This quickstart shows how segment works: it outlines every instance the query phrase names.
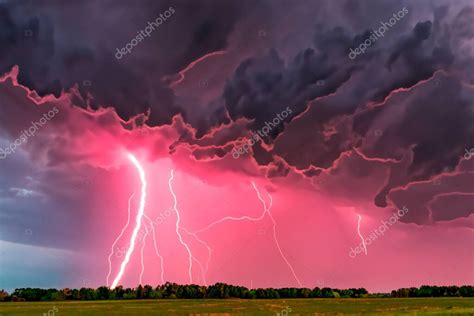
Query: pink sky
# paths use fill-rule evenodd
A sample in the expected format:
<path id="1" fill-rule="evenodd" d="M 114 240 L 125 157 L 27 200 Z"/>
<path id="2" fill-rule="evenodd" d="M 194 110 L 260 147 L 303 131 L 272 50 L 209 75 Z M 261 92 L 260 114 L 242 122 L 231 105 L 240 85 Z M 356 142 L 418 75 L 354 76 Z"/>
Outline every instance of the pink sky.
<path id="1" fill-rule="evenodd" d="M 462 170 L 472 170 L 472 161 L 463 160 L 454 173 L 439 176 L 440 185 L 427 181 L 391 190 L 388 207 L 375 207 L 372 200 L 389 176 L 390 162 L 376 162 L 365 159 L 354 151 L 341 156 L 335 165 L 316 178 L 307 178 L 292 168 L 285 177 L 267 178 L 268 169 L 257 165 L 248 157 L 233 159 L 230 154 L 223 158 L 195 159 L 192 146 L 178 146 L 170 155 L 168 150 L 186 127 L 178 115 L 171 125 L 143 130 L 134 128 L 132 122 L 121 121 L 112 110 L 88 111 L 71 107 L 69 99 L 74 94 L 65 94 L 59 99 L 45 99 L 37 104 L 26 96 L 27 90 L 6 80 L 0 86 L 11 120 L 11 132 L 16 133 L 14 126 L 23 126 L 55 105 L 59 110 L 58 116 L 49 122 L 48 127 L 38 132 L 34 141 L 23 144 L 20 150 L 32 166 L 31 174 L 38 182 L 29 186 L 46 200 L 67 200 L 77 204 L 75 209 L 58 208 L 47 217 L 55 242 L 34 240 L 35 247 L 64 250 L 63 257 L 70 265 L 59 284 L 78 288 L 85 283 L 96 286 L 105 284 L 110 247 L 127 220 L 127 202 L 132 193 L 136 194 L 131 207 L 131 225 L 117 245 L 122 248 L 129 241 L 137 212 L 141 186 L 137 171 L 127 159 L 126 153 L 133 153 L 143 166 L 148 184 L 145 212 L 151 219 L 167 213 L 161 223 L 155 226 L 157 245 L 164 260 L 164 281 L 188 283 L 188 254 L 175 233 L 176 217 L 168 185 L 171 169 L 175 172 L 173 187 L 176 194 L 183 228 L 193 233 L 226 216 L 258 218 L 263 212 L 263 206 L 252 186 L 252 180 L 268 204 L 270 194 L 273 200 L 271 212 L 276 224 L 274 237 L 272 221 L 268 215 L 258 221 L 241 220 L 226 221 L 196 235 L 201 241 L 182 231 L 183 238 L 197 261 L 193 261 L 192 280 L 198 284 L 221 282 L 258 287 L 276 287 L 299 286 L 293 272 L 305 287 L 325 286 L 341 288 L 364 287 L 371 291 L 388 291 L 395 288 L 426 284 L 445 285 L 473 284 L 474 278 L 472 261 L 473 215 L 421 224 L 398 221 L 366 248 L 368 253 L 349 258 L 350 249 L 360 244 L 357 228 L 358 213 L 362 216 L 360 233 L 366 237 L 396 210 L 391 201 L 402 201 L 409 211 L 407 215 L 420 213 L 434 195 L 448 191 L 473 193 L 468 190 L 472 175 Z M 144 265 L 143 283 L 160 284 L 160 263 L 149 235 L 144 248 Z M 143 244 L 139 241 L 119 284 L 137 286 L 141 270 L 140 251 Z M 112 280 L 124 257 L 112 256 Z M 205 267 L 209 253 L 203 242 L 212 249 L 207 271 L 203 274 L 197 260 Z M 65 237 L 60 234 L 68 230 L 67 241 L 58 242 Z M 19 261 L 26 255 L 20 252 L 14 255 Z M 438 204 L 442 207 L 450 207 L 441 203 L 445 197 L 440 196 Z M 72 222 L 63 217 L 81 219 Z M 275 239 L 275 235 L 281 248 L 279 253 Z M 39 213 L 49 210 L 38 208 Z M 365 176 L 356 176 L 361 171 Z"/>

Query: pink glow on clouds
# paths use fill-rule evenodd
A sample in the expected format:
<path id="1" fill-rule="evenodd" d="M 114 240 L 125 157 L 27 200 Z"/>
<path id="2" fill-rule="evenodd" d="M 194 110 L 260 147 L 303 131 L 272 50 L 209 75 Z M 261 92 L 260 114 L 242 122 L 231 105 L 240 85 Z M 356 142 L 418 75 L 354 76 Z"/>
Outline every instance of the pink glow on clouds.
<path id="1" fill-rule="evenodd" d="M 221 159 L 196 160 L 190 147 L 178 145 L 170 156 L 169 150 L 179 137 L 178 129 L 187 129 L 180 116 L 175 116 L 172 124 L 146 130 L 135 128 L 133 121 L 124 122 L 110 109 L 94 111 L 71 107 L 72 92 L 63 94 L 60 99 L 46 98 L 37 104 L 27 97 L 27 90 L 7 80 L 0 85 L 8 105 L 3 109 L 12 120 L 2 127 L 14 136 L 16 126 L 25 126 L 45 110 L 57 105 L 61 113 L 22 148 L 43 173 L 42 188 L 43 193 L 77 199 L 82 196 L 76 185 L 83 177 L 92 177 L 84 207 L 84 223 L 70 228 L 84 231 L 83 239 L 74 241 L 74 250 L 78 255 L 74 265 L 79 267 L 66 282 L 72 287 L 81 286 L 85 274 L 93 285 L 104 285 L 108 269 L 108 255 L 116 237 L 127 222 L 127 206 L 130 195 L 141 188 L 135 170 L 121 155 L 125 150 L 133 153 L 144 167 L 148 182 L 145 214 L 152 220 L 167 210 L 173 210 L 174 201 L 168 186 L 170 170 L 174 169 L 173 186 L 179 201 L 180 225 L 190 232 L 196 232 L 223 217 L 261 216 L 262 206 L 252 187 L 252 180 L 261 189 L 270 193 L 273 200 L 272 213 L 277 226 L 279 245 L 304 286 L 365 287 L 371 291 L 386 291 L 394 288 L 430 284 L 470 284 L 474 283 L 472 244 L 474 215 L 431 225 L 397 222 L 369 248 L 367 256 L 348 257 L 350 249 L 361 242 L 356 229 L 358 212 L 363 218 L 359 229 L 364 236 L 392 214 L 394 207 L 378 208 L 373 205 L 373 198 L 387 178 L 387 161 L 370 162 L 356 151 L 339 158 L 335 174 L 323 173 L 324 183 L 317 183 L 292 170 L 287 177 L 269 179 L 262 175 L 267 171 L 248 158 L 234 159 L 229 155 Z M 197 234 L 212 250 L 206 277 L 207 283 L 224 282 L 249 286 L 252 279 L 255 287 L 271 286 L 276 287 L 299 285 L 273 242 L 272 219 L 265 218 L 257 223 L 252 221 L 228 221 Z M 156 249 L 150 233 L 143 249 L 143 283 L 162 284 L 161 267 L 163 263 L 164 280 L 185 283 L 189 282 L 189 254 L 176 237 L 176 214 L 173 214 L 154 227 L 156 234 Z M 126 286 L 135 286 L 139 281 L 141 270 L 140 244 L 130 256 L 130 261 L 120 283 Z M 204 263 L 209 259 L 207 246 L 190 235 L 183 232 L 182 236 L 198 261 Z M 400 189 L 390 195 L 392 201 L 397 200 L 400 194 L 410 194 L 414 191 L 439 190 L 431 186 L 414 185 L 410 190 Z M 451 180 L 447 176 L 441 185 L 460 186 L 470 182 L 461 175 Z M 196 265 L 192 271 L 193 282 L 204 284 L 202 272 Z M 131 224 L 116 246 L 123 247 L 131 233 Z M 367 177 L 353 177 L 354 166 L 367 171 Z M 139 199 L 131 201 L 132 222 L 139 207 Z M 424 205 L 407 203 L 411 213 Z M 116 268 L 123 258 L 112 257 L 112 265 Z M 52 172 L 62 174 L 62 178 L 50 176 Z M 164 258 L 162 263 L 156 251 Z"/>

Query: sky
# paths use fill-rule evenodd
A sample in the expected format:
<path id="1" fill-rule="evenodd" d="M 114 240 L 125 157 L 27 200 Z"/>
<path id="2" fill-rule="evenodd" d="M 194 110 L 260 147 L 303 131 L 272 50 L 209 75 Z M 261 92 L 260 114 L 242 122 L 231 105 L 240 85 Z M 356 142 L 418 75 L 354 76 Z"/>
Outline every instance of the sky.
<path id="1" fill-rule="evenodd" d="M 474 7 L 471 1 L 312 1 L 302 0 L 216 1 L 88 1 L 65 3 L 58 1 L 1 1 L 0 7 L 0 287 L 9 290 L 22 287 L 79 287 L 156 285 L 166 282 L 209 284 L 222 282 L 249 287 L 364 287 L 373 293 L 420 285 L 472 285 L 474 281 L 473 233 L 474 207 Z"/>

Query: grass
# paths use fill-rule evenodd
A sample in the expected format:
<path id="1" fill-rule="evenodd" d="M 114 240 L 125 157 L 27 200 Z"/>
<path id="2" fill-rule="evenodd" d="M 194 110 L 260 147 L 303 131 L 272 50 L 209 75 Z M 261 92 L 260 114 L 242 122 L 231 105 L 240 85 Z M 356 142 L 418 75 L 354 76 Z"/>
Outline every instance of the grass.
<path id="1" fill-rule="evenodd" d="M 390 298 L 388 299 L 291 299 L 269 300 L 240 300 L 236 299 L 220 300 L 140 300 L 118 301 L 79 301 L 57 302 L 10 302 L 0 303 L 0 316 L 15 315 L 42 315 L 50 310 L 49 316 L 108 315 L 116 316 L 121 315 L 202 315 L 214 316 L 221 315 L 276 315 L 280 312 L 282 316 L 311 315 L 474 315 L 474 298 L 416 298 L 404 299 Z M 292 308 L 290 313 L 284 312 L 287 307 Z M 53 314 L 53 308 L 57 312 Z"/>

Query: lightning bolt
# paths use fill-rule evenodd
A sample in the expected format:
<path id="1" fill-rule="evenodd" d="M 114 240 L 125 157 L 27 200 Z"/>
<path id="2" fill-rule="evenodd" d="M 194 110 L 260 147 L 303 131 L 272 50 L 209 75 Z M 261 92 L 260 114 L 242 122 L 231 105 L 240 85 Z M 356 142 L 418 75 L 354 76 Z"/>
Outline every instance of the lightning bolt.
<path id="1" fill-rule="evenodd" d="M 365 241 L 360 231 L 360 224 L 362 219 L 361 215 L 357 214 L 358 216 L 358 224 L 357 226 L 358 234 L 360 237 L 362 241 L 362 246 L 363 244 L 365 254 L 367 255 L 367 250 L 366 246 Z"/>
<path id="2" fill-rule="evenodd" d="M 192 255 L 192 259 L 199 265 L 202 275 L 203 279 L 203 282 L 206 286 L 207 285 L 207 281 L 206 281 L 204 269 L 200 261 L 198 260 L 193 256 Z"/>
<path id="3" fill-rule="evenodd" d="M 127 251 L 125 257 L 120 266 L 120 269 L 117 275 L 112 284 L 111 289 L 114 289 L 123 276 L 125 269 L 130 259 L 130 257 L 134 250 L 136 241 L 137 235 L 141 227 L 142 218 L 144 214 L 145 205 L 146 201 L 146 192 L 147 184 L 144 170 L 134 155 L 128 154 L 129 159 L 136 168 L 139 174 L 140 179 L 142 184 L 141 190 L 141 194 L 139 208 L 136 219 L 136 224 L 131 237 L 130 242 L 130 246 Z"/>
<path id="4" fill-rule="evenodd" d="M 198 264 L 202 273 L 204 283 L 207 284 L 205 276 L 208 271 L 212 250 L 208 244 L 197 236 L 197 233 L 207 230 L 220 223 L 231 220 L 236 221 L 244 220 L 255 221 L 259 221 L 263 219 L 267 213 L 273 225 L 273 238 L 276 246 L 281 256 L 291 271 L 299 286 L 302 286 L 300 281 L 296 274 L 294 269 L 286 257 L 281 247 L 277 237 L 276 228 L 276 222 L 271 212 L 271 208 L 273 204 L 272 196 L 267 192 L 268 197 L 270 202 L 268 206 L 266 201 L 262 197 L 257 187 L 253 181 L 252 184 L 259 200 L 263 206 L 263 212 L 260 216 L 256 217 L 245 216 L 237 217 L 228 216 L 212 223 L 200 230 L 193 233 L 181 226 L 181 216 L 178 207 L 178 201 L 172 185 L 174 178 L 174 171 L 172 168 L 168 183 L 170 192 L 173 198 L 173 205 L 172 209 L 176 214 L 175 232 L 181 244 L 187 252 L 188 256 L 188 274 L 190 282 L 192 284 L 193 260 Z M 111 286 L 111 290 L 115 288 L 121 279 L 133 253 L 137 239 L 137 237 L 142 225 L 142 219 L 144 218 L 150 223 L 151 233 L 153 237 L 154 246 L 156 254 L 160 259 L 161 265 L 161 280 L 164 284 L 164 261 L 158 250 L 156 239 L 156 234 L 153 222 L 145 213 L 146 193 L 147 183 L 144 170 L 134 155 L 128 153 L 128 158 L 136 168 L 139 174 L 142 186 L 139 208 L 136 218 L 136 223 L 130 239 L 130 245 L 122 262 L 118 273 Z M 181 230 L 195 238 L 195 240 L 205 246 L 208 252 L 208 256 L 205 270 L 199 260 L 193 255 L 189 246 L 184 240 L 180 232 Z M 135 194 L 129 198 L 128 207 L 128 217 L 126 225 L 122 228 L 121 232 L 112 245 L 112 248 L 108 258 L 109 262 L 109 272 L 107 276 L 107 286 L 111 272 L 111 259 L 115 245 L 122 237 L 130 222 L 130 215 L 131 201 Z M 146 238 L 150 232 L 145 225 L 145 234 L 143 238 L 143 243 L 141 247 L 141 271 L 139 277 L 140 284 L 142 284 L 142 280 L 145 269 L 144 260 L 144 249 L 146 245 Z"/>
<path id="5" fill-rule="evenodd" d="M 144 213 L 144 217 L 149 221 L 152 232 L 153 241 L 154 243 L 154 247 L 156 255 L 160 258 L 161 268 L 161 281 L 163 285 L 164 283 L 164 262 L 163 258 L 160 254 L 158 250 L 156 239 L 156 235 L 154 225 L 152 220 L 145 214 Z"/>
<path id="6" fill-rule="evenodd" d="M 123 227 L 119 235 L 114 242 L 111 247 L 111 251 L 108 258 L 109 266 L 109 270 L 108 274 L 106 278 L 106 283 L 108 287 L 109 283 L 109 279 L 111 274 L 112 268 L 111 258 L 112 258 L 114 252 L 114 248 L 116 244 L 121 238 L 128 227 L 130 222 L 130 217 L 131 211 L 130 213 L 131 207 L 131 201 L 133 198 L 135 194 L 134 192 L 130 198 L 129 197 L 128 204 L 128 216 L 126 225 Z"/>
<path id="7" fill-rule="evenodd" d="M 259 221 L 263 219 L 267 211 L 265 208 L 264 211 L 261 216 L 255 218 L 248 216 L 235 217 L 229 216 L 223 218 L 218 220 L 199 230 L 195 231 L 195 233 L 200 233 L 208 230 L 214 226 L 223 222 L 228 221 L 239 221 L 244 220 L 255 221 Z"/>
<path id="8" fill-rule="evenodd" d="M 273 230 L 273 237 L 277 248 L 281 256 L 289 268 L 300 287 L 302 286 L 300 281 L 296 274 L 294 269 L 284 254 L 279 243 L 276 232 L 276 222 L 271 212 L 271 208 L 273 203 L 272 196 L 267 193 L 270 199 L 270 203 L 268 207 L 264 199 L 262 198 L 260 193 L 254 182 L 252 182 L 252 185 L 257 194 L 258 199 L 262 202 L 263 206 L 263 212 L 260 216 L 256 217 L 245 216 L 237 217 L 228 216 L 211 223 L 207 226 L 202 229 L 195 231 L 195 234 L 206 231 L 216 225 L 222 223 L 226 221 L 239 221 L 243 220 L 254 221 L 258 221 L 262 220 L 267 213 L 273 224 L 272 232 Z"/>
<path id="9" fill-rule="evenodd" d="M 207 274 L 208 270 L 209 263 L 211 259 L 211 254 L 212 250 L 208 244 L 199 238 L 196 234 L 196 233 L 189 232 L 188 230 L 183 227 L 180 228 L 188 234 L 192 236 L 200 243 L 205 247 L 207 248 L 208 254 L 208 258 L 206 262 L 206 268 L 205 270 Z"/>
<path id="10" fill-rule="evenodd" d="M 174 178 L 174 170 L 172 169 L 168 183 L 170 192 L 173 197 L 173 201 L 174 201 L 172 210 L 173 209 L 175 211 L 176 215 L 176 221 L 175 230 L 180 242 L 186 250 L 188 254 L 189 262 L 188 272 L 190 281 L 191 284 L 192 282 L 192 267 L 193 257 L 190 249 L 188 245 L 184 242 L 182 237 L 179 231 L 180 229 L 180 215 L 179 211 L 177 207 L 177 198 L 173 190 L 172 183 L 172 182 Z"/>
<path id="11" fill-rule="evenodd" d="M 265 200 L 263 200 L 261 196 L 259 191 L 254 182 L 252 182 L 253 187 L 255 190 L 257 194 L 258 199 L 262 202 L 264 209 L 264 213 L 268 214 L 273 224 L 272 230 L 275 243 L 279 251 L 281 256 L 288 266 L 292 273 L 299 286 L 302 287 L 302 285 L 298 277 L 297 276 L 293 267 L 284 254 L 280 246 L 276 233 L 276 222 L 271 212 L 270 212 L 273 202 L 272 197 L 267 191 L 267 195 L 268 195 L 270 200 L 270 204 L 267 209 Z"/>

